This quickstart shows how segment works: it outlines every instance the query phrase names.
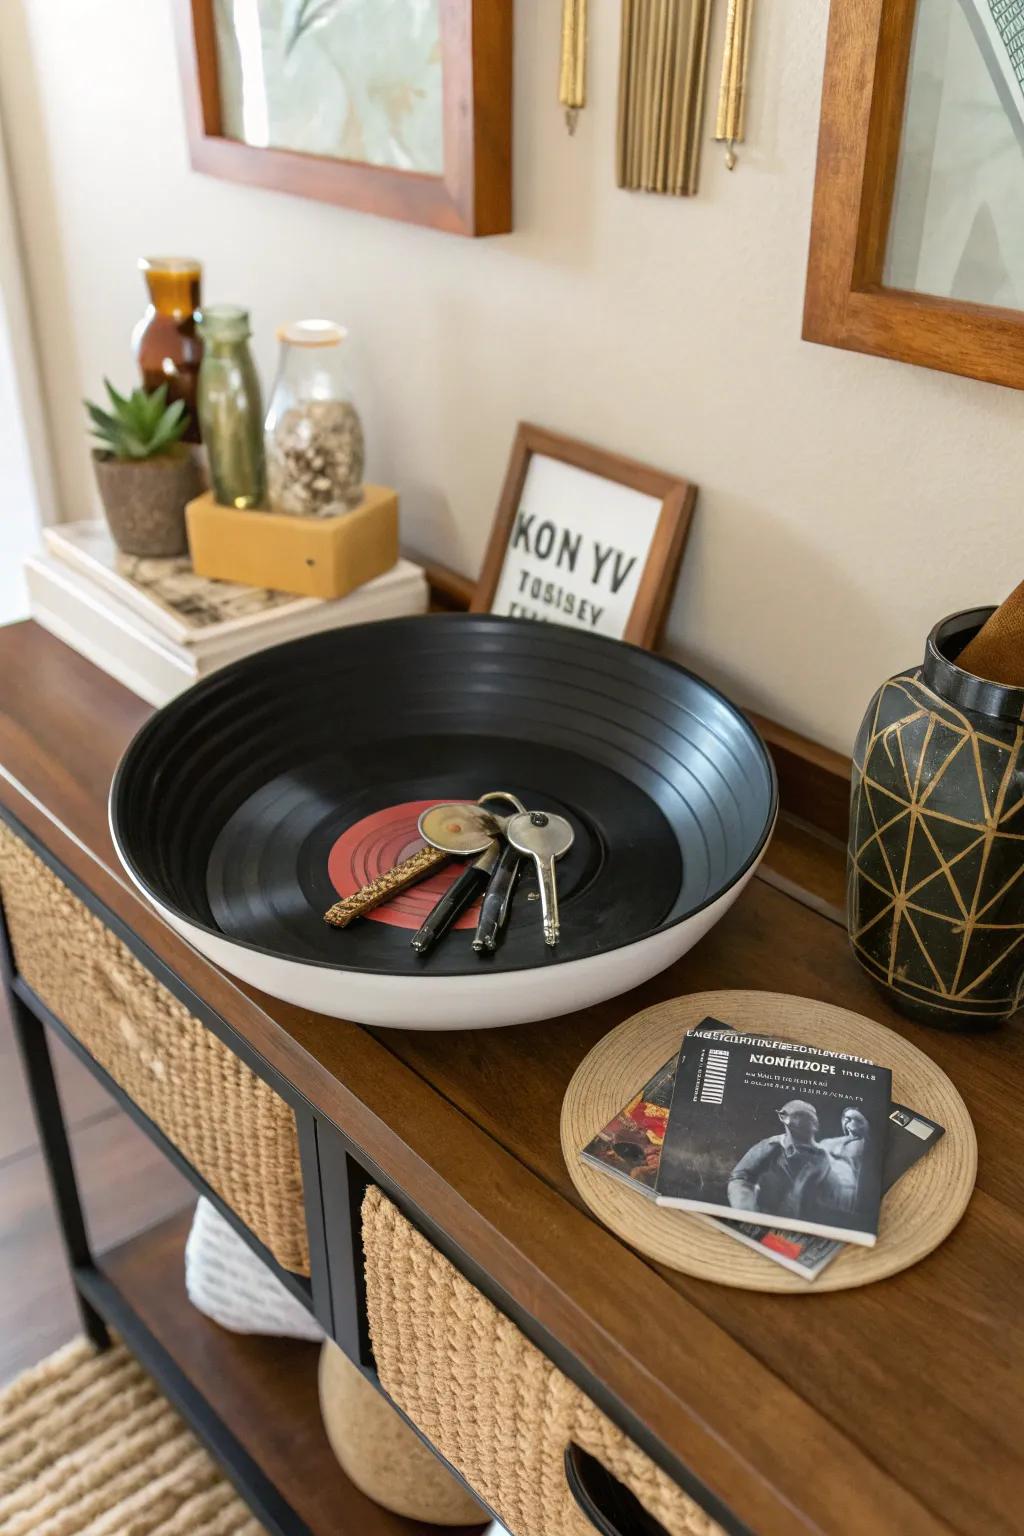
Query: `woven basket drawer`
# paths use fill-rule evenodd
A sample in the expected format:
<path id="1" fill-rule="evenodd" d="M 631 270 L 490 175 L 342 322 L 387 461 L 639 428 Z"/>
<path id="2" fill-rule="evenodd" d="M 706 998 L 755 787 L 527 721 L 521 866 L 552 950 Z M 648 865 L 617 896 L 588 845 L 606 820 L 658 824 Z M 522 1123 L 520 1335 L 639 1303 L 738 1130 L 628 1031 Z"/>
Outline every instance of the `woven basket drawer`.
<path id="1" fill-rule="evenodd" d="M 594 1527 L 578 1508 L 566 1482 L 563 1458 L 570 1441 L 594 1457 L 634 1495 L 671 1536 L 725 1536 L 720 1527 L 412 1227 L 380 1190 L 371 1187 L 363 1200 L 362 1223 L 370 1333 L 381 1384 L 398 1405 L 516 1536 L 594 1536 Z"/>
<path id="2" fill-rule="evenodd" d="M 41 999 L 216 1192 L 254 1232 L 283 1267 L 305 1276 L 310 1270 L 295 1117 L 289 1106 L 157 981 L 132 953 L 4 823 L 0 823 L 0 889 L 17 969 Z"/>

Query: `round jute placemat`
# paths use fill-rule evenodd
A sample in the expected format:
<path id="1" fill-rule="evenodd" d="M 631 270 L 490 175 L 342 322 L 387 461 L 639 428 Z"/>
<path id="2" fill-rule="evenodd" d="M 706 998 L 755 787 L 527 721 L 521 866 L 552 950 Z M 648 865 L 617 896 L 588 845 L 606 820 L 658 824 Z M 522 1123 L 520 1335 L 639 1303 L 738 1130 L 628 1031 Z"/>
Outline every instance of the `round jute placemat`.
<path id="1" fill-rule="evenodd" d="M 892 1030 L 853 1012 L 815 1000 L 767 992 L 722 990 L 675 998 L 635 1014 L 603 1038 L 584 1058 L 568 1086 L 561 1112 L 561 1147 L 572 1181 L 591 1212 L 618 1236 L 645 1255 L 691 1275 L 740 1288 L 768 1292 L 827 1292 L 872 1283 L 918 1262 L 942 1242 L 962 1216 L 976 1182 L 977 1150 L 974 1128 L 966 1106 L 950 1079 L 920 1050 Z M 872 1249 L 848 1244 L 814 1282 L 806 1281 L 688 1213 L 663 1208 L 580 1159 L 579 1152 L 677 1050 L 684 1034 L 709 1016 L 742 1031 L 857 1053 L 893 1070 L 892 1097 L 946 1127 L 939 1143 L 898 1181 L 884 1201 L 878 1242 Z"/>

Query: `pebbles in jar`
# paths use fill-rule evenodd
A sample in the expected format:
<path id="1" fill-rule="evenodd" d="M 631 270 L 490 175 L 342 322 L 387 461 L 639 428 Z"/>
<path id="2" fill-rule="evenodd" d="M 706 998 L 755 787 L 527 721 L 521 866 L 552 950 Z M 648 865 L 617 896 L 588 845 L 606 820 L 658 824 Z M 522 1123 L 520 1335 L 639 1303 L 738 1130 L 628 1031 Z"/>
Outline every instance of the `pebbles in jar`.
<path id="1" fill-rule="evenodd" d="M 266 443 L 270 502 L 273 510 L 294 515 L 329 516 L 351 510 L 361 502 L 365 454 L 363 432 L 358 412 L 350 402 L 342 400 L 314 400 L 292 406 L 285 410 Z"/>
<path id="2" fill-rule="evenodd" d="M 293 515 L 327 517 L 349 512 L 361 503 L 365 453 L 362 424 L 353 399 L 350 375 L 350 345 L 346 329 L 331 320 L 315 319 L 292 322 L 277 331 L 282 350 L 265 426 L 269 497 L 272 510 Z"/>

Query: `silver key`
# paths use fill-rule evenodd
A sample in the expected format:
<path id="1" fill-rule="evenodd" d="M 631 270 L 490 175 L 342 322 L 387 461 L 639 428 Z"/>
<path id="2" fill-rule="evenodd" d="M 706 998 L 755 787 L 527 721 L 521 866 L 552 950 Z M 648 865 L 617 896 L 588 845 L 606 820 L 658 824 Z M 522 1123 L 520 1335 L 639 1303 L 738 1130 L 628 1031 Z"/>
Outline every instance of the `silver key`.
<path id="1" fill-rule="evenodd" d="M 509 843 L 520 852 L 532 856 L 536 866 L 541 897 L 544 938 L 547 945 L 552 946 L 558 944 L 560 931 L 555 861 L 571 849 L 574 839 L 573 828 L 564 817 L 539 811 L 532 811 L 513 816 L 506 825 L 505 835 Z"/>

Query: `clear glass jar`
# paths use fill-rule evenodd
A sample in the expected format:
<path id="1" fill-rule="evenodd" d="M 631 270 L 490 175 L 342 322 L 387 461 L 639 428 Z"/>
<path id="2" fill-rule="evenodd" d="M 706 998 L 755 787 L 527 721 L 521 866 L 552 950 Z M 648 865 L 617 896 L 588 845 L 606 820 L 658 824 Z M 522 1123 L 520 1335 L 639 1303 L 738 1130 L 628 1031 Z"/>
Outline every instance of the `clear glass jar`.
<path id="1" fill-rule="evenodd" d="M 216 501 L 222 505 L 243 508 L 263 508 L 266 498 L 266 471 L 263 442 L 261 389 L 248 343 L 251 334 L 248 312 L 238 306 L 212 305 L 201 312 L 198 325 L 205 346 L 198 381 L 198 407 L 203 439 L 208 453 L 211 480 Z"/>
<path id="2" fill-rule="evenodd" d="M 278 368 L 265 425 L 265 440 L 271 510 L 296 515 L 325 517 L 341 515 L 360 504 L 366 450 L 361 420 L 353 400 L 350 372 L 350 346 L 346 329 L 330 320 L 295 321 L 277 330 L 281 348 Z"/>

